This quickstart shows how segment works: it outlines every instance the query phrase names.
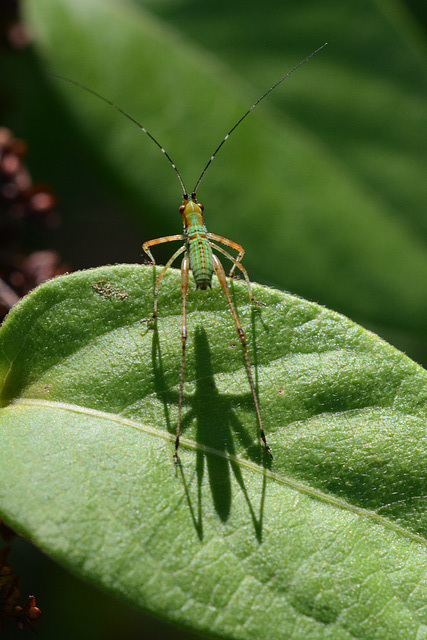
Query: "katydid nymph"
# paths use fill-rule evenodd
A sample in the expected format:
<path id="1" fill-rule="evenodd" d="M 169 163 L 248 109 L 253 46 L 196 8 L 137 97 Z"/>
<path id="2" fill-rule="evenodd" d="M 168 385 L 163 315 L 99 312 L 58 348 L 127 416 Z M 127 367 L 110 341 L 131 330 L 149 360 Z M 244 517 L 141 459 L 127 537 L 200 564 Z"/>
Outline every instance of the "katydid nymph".
<path id="1" fill-rule="evenodd" d="M 223 145 L 232 133 L 258 104 L 298 68 L 326 46 L 327 42 L 305 58 L 271 87 L 249 108 L 227 133 L 210 157 L 195 185 L 194 189 L 189 193 L 185 186 L 180 173 L 171 157 L 152 134 L 135 119 L 115 104 L 101 95 L 78 82 L 62 76 L 53 76 L 67 81 L 89 92 L 113 107 L 141 129 L 159 148 L 166 157 L 178 177 L 183 193 L 183 202 L 179 209 L 182 217 L 183 233 L 158 238 L 145 242 L 142 246 L 143 250 L 148 256 L 154 269 L 156 264 L 150 248 L 163 243 L 178 241 L 183 243 L 161 269 L 155 280 L 154 289 L 154 306 L 152 315 L 144 321 L 150 324 L 157 318 L 159 286 L 164 275 L 178 257 L 184 254 L 181 264 L 182 316 L 181 340 L 182 344 L 177 424 L 173 457 L 175 464 L 179 464 L 178 451 L 180 441 L 185 370 L 185 357 L 187 337 L 187 296 L 190 270 L 197 289 L 204 290 L 212 286 L 212 278 L 215 273 L 224 294 L 233 319 L 242 348 L 247 376 L 257 417 L 260 435 L 267 453 L 273 459 L 272 453 L 266 439 L 245 336 L 236 308 L 233 302 L 223 266 L 215 252 L 222 254 L 233 264 L 228 277 L 232 277 L 236 269 L 240 271 L 246 282 L 250 302 L 256 305 L 262 304 L 254 299 L 248 274 L 242 262 L 245 251 L 241 245 L 220 235 L 208 232 L 203 219 L 204 205 L 197 201 L 196 192 L 210 165 Z M 236 251 L 237 255 L 231 256 L 230 249 Z"/>

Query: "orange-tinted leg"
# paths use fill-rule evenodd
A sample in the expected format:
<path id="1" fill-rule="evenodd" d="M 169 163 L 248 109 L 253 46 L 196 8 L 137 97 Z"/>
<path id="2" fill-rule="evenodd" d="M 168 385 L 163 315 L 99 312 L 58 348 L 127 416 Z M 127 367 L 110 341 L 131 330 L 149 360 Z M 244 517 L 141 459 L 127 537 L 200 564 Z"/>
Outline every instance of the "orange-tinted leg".
<path id="1" fill-rule="evenodd" d="M 222 236 L 216 234 L 208 233 L 207 235 L 209 239 L 214 240 L 237 251 L 238 255 L 234 258 L 230 258 L 230 254 L 226 253 L 225 254 L 228 258 L 232 260 L 233 265 L 229 273 L 229 277 L 232 277 L 234 270 L 236 266 L 241 269 L 245 276 L 248 282 L 248 279 L 246 269 L 242 268 L 240 264 L 244 256 L 245 252 L 243 247 L 237 243 Z M 225 252 L 222 250 L 223 253 Z"/>
<path id="2" fill-rule="evenodd" d="M 143 250 L 150 258 L 152 264 L 155 264 L 155 260 L 150 251 L 149 247 L 157 245 L 163 243 L 173 241 L 181 240 L 185 240 L 185 235 L 181 234 L 172 235 L 158 238 L 145 242 L 142 246 Z"/>
<path id="3" fill-rule="evenodd" d="M 233 269 L 236 267 L 242 272 L 246 282 L 248 290 L 248 294 L 251 301 L 256 304 L 262 304 L 256 301 L 252 293 L 251 285 L 249 277 L 247 272 L 245 268 L 238 262 L 236 258 L 235 258 L 223 248 L 211 242 L 211 246 L 216 250 L 220 252 L 228 259 L 233 263 Z M 231 269 L 229 276 L 230 278 L 232 275 L 232 271 Z"/>
<path id="4" fill-rule="evenodd" d="M 186 250 L 186 246 L 182 245 L 172 256 L 161 270 L 155 281 L 154 292 L 154 307 L 152 316 L 146 322 L 151 323 L 157 316 L 157 305 L 159 285 L 164 275 L 167 270 L 181 253 L 182 253 Z M 153 266 L 156 264 L 154 259 L 148 247 L 163 242 L 168 242 L 174 240 L 179 240 L 184 238 L 184 236 L 179 235 L 177 236 L 170 236 L 153 240 L 143 244 L 143 249 L 149 256 Z"/>
<path id="5" fill-rule="evenodd" d="M 179 464 L 178 452 L 181 428 L 182 413 L 183 393 L 185 370 L 185 353 L 187 338 L 187 327 L 186 323 L 187 307 L 187 296 L 189 277 L 189 259 L 187 255 L 182 259 L 181 270 L 182 309 L 182 329 L 181 333 L 182 347 L 181 361 L 180 382 L 178 405 L 178 414 L 176 436 L 175 443 L 174 460 L 175 464 Z"/>
<path id="6" fill-rule="evenodd" d="M 223 291 L 226 298 L 236 326 L 237 331 L 242 345 L 247 373 L 256 411 L 261 437 L 266 449 L 267 453 L 273 458 L 271 450 L 266 441 L 261 414 L 255 388 L 247 347 L 245 335 L 232 300 L 230 292 L 223 267 L 217 256 L 213 255 L 214 265 L 215 272 L 221 285 Z"/>

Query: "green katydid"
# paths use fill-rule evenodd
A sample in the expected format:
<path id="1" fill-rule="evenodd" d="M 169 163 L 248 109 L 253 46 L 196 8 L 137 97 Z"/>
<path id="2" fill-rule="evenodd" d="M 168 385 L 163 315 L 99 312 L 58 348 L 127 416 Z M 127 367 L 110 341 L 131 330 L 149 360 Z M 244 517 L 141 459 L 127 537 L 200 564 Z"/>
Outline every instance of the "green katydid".
<path id="1" fill-rule="evenodd" d="M 230 278 L 236 268 L 241 272 L 246 282 L 250 301 L 257 305 L 261 304 L 254 299 L 248 274 L 241 262 L 245 252 L 244 248 L 239 244 L 222 236 L 208 232 L 203 221 L 204 206 L 196 200 L 196 192 L 208 168 L 223 145 L 232 133 L 258 104 L 298 68 L 327 45 L 326 43 L 309 55 L 271 87 L 252 105 L 227 133 L 210 157 L 190 195 L 189 196 L 180 173 L 171 157 L 152 134 L 135 119 L 111 101 L 80 83 L 65 77 L 53 76 L 65 80 L 89 92 L 113 107 L 135 124 L 159 147 L 176 173 L 183 192 L 183 203 L 179 208 L 183 223 L 183 233 L 158 238 L 145 242 L 142 246 L 154 268 L 156 263 L 150 248 L 159 244 L 175 241 L 183 242 L 162 268 L 155 281 L 154 290 L 154 307 L 152 315 L 144 321 L 151 323 L 157 318 L 159 285 L 166 271 L 180 255 L 184 254 L 181 265 L 182 319 L 181 340 L 182 344 L 179 395 L 178 400 L 178 415 L 175 442 L 174 457 L 175 464 L 179 463 L 178 452 L 181 431 L 183 395 L 185 372 L 185 356 L 187 337 L 187 295 L 190 270 L 192 273 L 197 289 L 205 290 L 211 287 L 213 274 L 216 274 L 232 315 L 242 347 L 247 375 L 255 408 L 261 438 L 268 454 L 272 458 L 272 451 L 267 443 L 244 332 L 231 296 L 223 266 L 214 251 L 219 252 L 233 263 L 229 274 Z M 233 257 L 225 247 L 235 250 L 238 254 Z"/>

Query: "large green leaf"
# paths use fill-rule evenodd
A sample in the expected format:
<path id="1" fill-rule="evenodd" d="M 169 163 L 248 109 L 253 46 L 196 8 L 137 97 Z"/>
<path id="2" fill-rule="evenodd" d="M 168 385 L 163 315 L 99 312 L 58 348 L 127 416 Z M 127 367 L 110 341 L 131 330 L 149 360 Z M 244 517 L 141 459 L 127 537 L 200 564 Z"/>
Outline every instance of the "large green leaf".
<path id="1" fill-rule="evenodd" d="M 171 270 L 162 283 L 157 330 L 140 321 L 152 313 L 152 268 L 124 265 L 71 274 L 44 284 L 13 309 L 0 331 L 2 407 L 0 414 L 0 516 L 73 571 L 127 601 L 174 623 L 220 638 L 422 638 L 427 634 L 426 599 L 425 499 L 427 375 L 424 370 L 378 338 L 336 313 L 287 294 L 255 286 L 255 297 L 267 306 L 251 311 L 244 282 L 235 282 L 232 290 L 248 338 L 268 440 L 276 456 L 271 464 L 259 444 L 256 421 L 236 331 L 216 282 L 211 292 L 189 292 L 189 331 L 181 466 L 175 469 L 172 460 L 180 365 L 180 273 Z"/>
<path id="2" fill-rule="evenodd" d="M 427 313 L 425 290 L 427 267 L 425 212 L 426 116 L 426 71 L 423 50 L 416 30 L 395 2 L 389 9 L 371 0 L 356 4 L 337 1 L 272 3 L 270 12 L 260 3 L 223 2 L 204 5 L 201 12 L 199 3 L 148 3 L 161 20 L 137 5 L 101 0 L 32 0 L 29 5 L 39 63 L 44 70 L 71 76 L 119 104 L 138 119 L 165 145 L 192 188 L 207 159 L 226 131 L 264 90 L 317 46 L 330 39 L 329 47 L 290 78 L 249 117 L 221 151 L 199 190 L 209 229 L 242 243 L 247 249 L 247 263 L 252 277 L 321 301 L 356 318 L 408 332 L 422 345 Z M 181 197 L 179 184 L 158 149 L 124 118 L 86 93 L 52 80 L 51 86 L 71 116 L 67 122 L 76 139 L 85 140 L 94 163 L 102 164 L 102 175 L 138 208 L 139 221 L 155 235 L 175 233 L 181 225 L 176 209 Z"/>

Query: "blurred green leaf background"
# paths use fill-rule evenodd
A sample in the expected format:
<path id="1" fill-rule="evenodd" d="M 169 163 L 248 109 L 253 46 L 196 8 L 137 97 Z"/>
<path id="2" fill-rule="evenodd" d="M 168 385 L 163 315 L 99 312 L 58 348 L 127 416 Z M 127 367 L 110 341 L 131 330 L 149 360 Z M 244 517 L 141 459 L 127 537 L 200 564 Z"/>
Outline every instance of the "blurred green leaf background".
<path id="1" fill-rule="evenodd" d="M 141 262 L 141 243 L 153 237 L 180 232 L 180 186 L 171 168 L 151 141 L 125 118 L 92 96 L 51 77 L 52 73 L 68 76 L 103 94 L 140 121 L 167 148 L 191 190 L 213 150 L 237 119 L 272 84 L 326 40 L 329 46 L 295 73 L 255 110 L 219 153 L 198 191 L 209 230 L 241 243 L 247 251 L 245 262 L 252 280 L 270 284 L 327 305 L 380 334 L 421 364 L 426 364 L 427 273 L 426 160 L 427 105 L 425 3 L 341 0 L 242 2 L 235 0 L 207 3 L 163 1 L 32 0 L 25 3 L 25 19 L 33 37 L 32 48 L 1 52 L 1 123 L 29 143 L 28 165 L 34 180 L 50 183 L 58 195 L 62 227 L 42 239 L 46 247 L 56 248 L 75 269 L 115 262 Z M 32 580 L 27 589 L 46 593 L 43 637 L 56 637 L 59 623 L 62 636 L 114 638 L 126 632 L 127 637 L 150 637 L 148 619 L 124 609 L 76 582 L 20 542 L 23 580 Z M 153 637 L 187 635 L 154 626 Z M 170 253 L 166 246 L 155 254 L 162 263 Z M 62 588 L 51 589 L 60 579 Z M 54 621 L 61 610 L 62 622 Z"/>

